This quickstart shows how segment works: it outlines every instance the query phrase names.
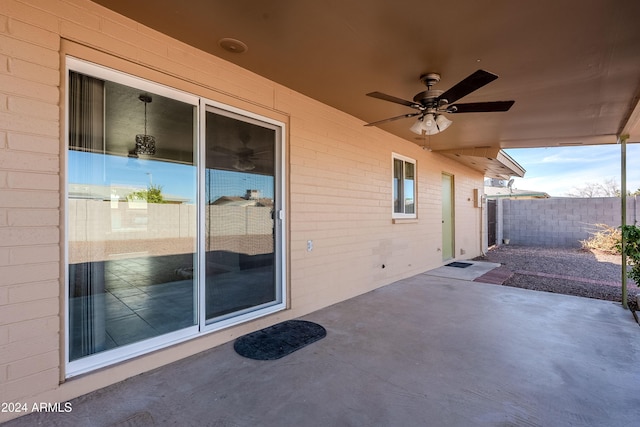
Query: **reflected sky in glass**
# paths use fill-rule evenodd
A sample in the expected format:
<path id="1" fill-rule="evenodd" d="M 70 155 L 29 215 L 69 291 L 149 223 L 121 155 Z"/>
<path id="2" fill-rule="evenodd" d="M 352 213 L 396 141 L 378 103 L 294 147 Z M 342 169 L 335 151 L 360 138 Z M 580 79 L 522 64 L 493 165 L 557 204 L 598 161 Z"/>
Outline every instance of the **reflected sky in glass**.
<path id="1" fill-rule="evenodd" d="M 196 195 L 195 190 L 196 166 L 151 159 L 133 158 L 70 150 L 68 154 L 69 170 L 68 183 L 73 184 L 79 184 L 109 186 L 116 185 L 142 189 L 146 188 L 151 184 L 162 187 L 163 194 L 187 200 L 187 203 L 195 203 Z M 216 170 L 206 174 L 206 179 L 214 179 L 219 182 L 230 183 L 223 186 L 225 194 L 211 194 L 206 197 L 207 201 L 214 201 L 221 196 L 244 196 L 249 189 L 260 189 L 262 197 L 273 198 L 273 177 L 243 172 Z M 91 168 L 91 173 L 86 172 L 89 164 Z M 85 167 L 73 167 L 81 164 Z"/>

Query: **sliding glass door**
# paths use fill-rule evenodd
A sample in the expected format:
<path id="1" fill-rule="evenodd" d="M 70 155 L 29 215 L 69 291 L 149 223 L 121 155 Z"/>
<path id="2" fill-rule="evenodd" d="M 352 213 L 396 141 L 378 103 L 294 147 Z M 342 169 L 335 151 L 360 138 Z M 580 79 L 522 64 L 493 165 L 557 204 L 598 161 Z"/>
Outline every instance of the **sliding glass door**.
<path id="1" fill-rule="evenodd" d="M 278 242 L 280 234 L 280 198 L 277 173 L 280 132 L 278 127 L 262 121 L 209 106 L 206 111 L 205 154 L 205 252 L 206 274 L 205 310 L 207 324 L 282 303 L 283 299 L 280 275 L 280 254 Z"/>
<path id="2" fill-rule="evenodd" d="M 100 362 L 132 354 L 175 338 L 186 330 L 196 331 L 198 322 L 196 269 L 197 229 L 197 165 L 196 161 L 197 119 L 197 98 L 139 81 L 108 71 L 89 67 L 86 75 L 84 63 L 78 63 L 68 76 L 67 224 L 68 270 L 68 361 L 80 371 Z"/>
<path id="3" fill-rule="evenodd" d="M 68 128 L 66 225 L 67 269 L 66 321 L 67 376 L 72 376 L 217 329 L 285 308 L 282 161 L 283 123 L 220 105 L 214 107 L 201 98 L 95 65 L 68 58 L 67 123 Z"/>

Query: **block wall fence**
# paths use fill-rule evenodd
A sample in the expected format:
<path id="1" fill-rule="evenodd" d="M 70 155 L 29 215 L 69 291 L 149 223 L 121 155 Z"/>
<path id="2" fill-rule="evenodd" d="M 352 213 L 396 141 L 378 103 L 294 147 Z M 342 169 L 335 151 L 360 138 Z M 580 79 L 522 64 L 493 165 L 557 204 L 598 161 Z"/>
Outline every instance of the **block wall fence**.
<path id="1" fill-rule="evenodd" d="M 502 243 L 504 239 L 509 239 L 510 244 L 530 246 L 563 247 L 580 247 L 580 241 L 590 238 L 592 232 L 597 231 L 595 224 L 605 224 L 615 228 L 621 225 L 621 198 L 550 198 L 548 199 L 511 200 L 506 199 L 499 201 L 499 209 L 501 213 L 497 218 L 502 220 L 498 230 L 502 233 L 498 237 L 498 242 Z M 627 224 L 638 223 L 640 206 L 640 196 L 627 198 Z"/>

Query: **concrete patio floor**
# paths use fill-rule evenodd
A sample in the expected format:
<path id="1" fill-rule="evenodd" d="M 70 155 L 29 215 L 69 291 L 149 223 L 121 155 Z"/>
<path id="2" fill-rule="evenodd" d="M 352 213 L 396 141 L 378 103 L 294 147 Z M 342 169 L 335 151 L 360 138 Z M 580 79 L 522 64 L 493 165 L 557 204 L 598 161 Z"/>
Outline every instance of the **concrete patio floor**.
<path id="1" fill-rule="evenodd" d="M 497 426 L 628 426 L 640 423 L 640 328 L 630 313 L 616 303 L 473 282 L 469 281 L 494 267 L 480 265 L 484 268 L 464 278 L 447 277 L 449 268 L 453 277 L 461 272 L 446 266 L 390 285 L 303 317 L 327 328 L 327 337 L 277 361 L 254 361 L 235 354 L 232 342 L 72 401 L 73 411 L 65 414 L 34 414 L 8 422 L 7 426 L 140 426 L 163 425 L 198 426 Z"/>

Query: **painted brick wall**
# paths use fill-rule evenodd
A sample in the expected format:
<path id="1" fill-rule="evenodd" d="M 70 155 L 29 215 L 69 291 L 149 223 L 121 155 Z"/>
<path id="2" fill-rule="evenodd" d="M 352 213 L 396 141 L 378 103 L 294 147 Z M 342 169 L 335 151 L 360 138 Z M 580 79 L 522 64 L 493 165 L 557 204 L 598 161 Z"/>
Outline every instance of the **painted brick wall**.
<path id="1" fill-rule="evenodd" d="M 60 75 L 59 38 L 53 21 L 38 11 L 21 3 L 2 1 L 0 8 L 0 401 L 7 402 L 55 388 L 59 382 L 60 342 L 59 329 L 60 285 L 60 247 L 59 124 L 59 85 Z M 25 19 L 13 19 L 14 13 Z"/>
<path id="2" fill-rule="evenodd" d="M 441 172 L 454 174 L 456 187 L 456 253 L 461 259 L 479 255 L 480 210 L 473 207 L 472 190 L 483 186 L 482 174 L 377 129 L 365 127 L 361 121 L 177 41 L 85 0 L 0 0 L 0 401 L 54 402 L 68 399 L 228 341 L 240 335 L 297 316 L 441 265 Z M 64 137 L 60 117 L 64 117 L 61 85 L 65 52 L 213 100 L 286 122 L 288 151 L 288 261 L 291 310 L 211 334 L 66 382 L 63 370 L 64 269 L 63 170 Z M 391 152 L 417 159 L 418 220 L 395 223 L 391 221 Z M 307 252 L 307 240 L 314 240 L 314 250 Z M 0 414 L 0 422 L 11 415 Z"/>
<path id="3" fill-rule="evenodd" d="M 620 210 L 622 201 L 618 198 L 551 198 L 549 199 L 515 200 L 503 200 L 503 238 L 510 238 L 510 244 L 533 246 L 572 247 L 580 247 L 580 240 L 588 239 L 592 231 L 597 231 L 593 224 L 606 224 L 613 227 L 619 226 L 621 219 Z M 627 205 L 627 223 L 632 224 L 638 220 L 638 208 L 640 208 L 640 197 L 628 198 Z"/>

